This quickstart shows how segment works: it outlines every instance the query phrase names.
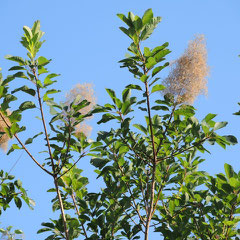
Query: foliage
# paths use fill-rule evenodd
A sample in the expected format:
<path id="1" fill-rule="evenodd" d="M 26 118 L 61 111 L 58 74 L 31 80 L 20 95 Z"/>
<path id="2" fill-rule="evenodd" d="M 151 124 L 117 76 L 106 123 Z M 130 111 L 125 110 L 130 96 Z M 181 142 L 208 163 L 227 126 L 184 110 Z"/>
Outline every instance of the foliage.
<path id="1" fill-rule="evenodd" d="M 4 240 L 22 240 L 23 238 L 23 233 L 22 231 L 17 229 L 12 232 L 11 231 L 13 227 L 12 226 L 8 226 L 10 227 L 6 227 L 8 228 L 5 230 L 1 228 L 0 231 L 2 234 L 1 239 Z"/>
<path id="2" fill-rule="evenodd" d="M 90 102 L 81 96 L 68 100 L 64 103 L 56 103 L 51 95 L 60 92 L 52 87 L 58 74 L 48 72 L 46 66 L 52 61 L 37 54 L 43 42 L 41 38 L 44 34 L 40 29 L 40 24 L 37 20 L 31 28 L 25 26 L 21 43 L 27 50 L 28 59 L 7 55 L 7 59 L 19 63 L 8 70 L 17 72 L 1 81 L 0 89 L 1 97 L 1 106 L 0 117 L 6 125 L 5 132 L 10 138 L 15 137 L 17 144 L 13 144 L 8 154 L 17 149 L 23 149 L 36 164 L 52 178 L 54 186 L 47 191 L 56 193 L 52 203 L 52 210 L 61 212 L 59 219 L 50 219 L 50 222 L 43 222 L 39 233 L 50 233 L 46 239 L 103 239 L 107 240 L 120 239 L 149 239 L 150 228 L 165 239 L 239 239 L 238 218 L 240 202 L 240 173 L 236 173 L 229 164 L 225 164 L 225 173 L 218 174 L 214 177 L 203 171 L 198 170 L 199 163 L 205 161 L 196 154 L 208 152 L 204 143 L 217 144 L 224 148 L 238 142 L 233 135 L 221 136 L 215 132 L 226 126 L 228 122 L 214 122 L 215 114 L 209 114 L 200 122 L 195 116 L 196 110 L 193 106 L 184 104 L 169 92 L 162 97 L 165 86 L 159 82 L 159 73 L 170 64 L 165 59 L 170 52 L 167 42 L 152 49 L 141 45 L 143 41 L 150 37 L 162 18 L 153 16 L 152 9 L 147 9 L 142 18 L 130 12 L 127 17 L 122 13 L 117 15 L 128 27 L 119 27 L 132 41 L 128 49 L 130 53 L 126 58 L 120 61 L 122 67 L 128 69 L 136 80 L 125 87 L 120 97 L 113 89 L 106 89 L 111 101 L 103 106 L 97 106 L 92 110 L 87 108 L 95 101 Z M 96 169 L 95 171 L 105 184 L 105 188 L 99 193 L 88 192 L 87 185 L 89 180 L 81 175 L 82 170 L 77 167 L 77 163 L 86 155 L 91 156 L 91 163 Z M 20 126 L 22 115 L 25 110 L 38 111 L 43 129 L 24 142 L 21 140 L 26 127 Z M 103 114 L 98 124 L 106 124 L 106 130 L 98 133 L 96 141 L 89 141 L 82 130 L 79 135 L 78 126 L 95 113 Z M 26 145 L 33 144 L 34 139 L 43 136 L 46 148 L 44 158 L 40 153 L 36 159 L 29 151 Z M 12 111 L 12 102 L 17 100 L 16 94 L 20 91 L 27 93 L 26 98 L 17 109 Z M 10 88 L 11 82 L 21 77 L 27 84 L 15 89 Z M 49 108 L 52 118 L 48 120 L 45 116 L 45 103 Z M 109 121 L 114 121 L 117 126 L 113 129 L 108 129 Z M 11 115 L 7 114 L 7 109 L 11 109 Z M 4 121 L 7 116 L 11 123 Z"/>

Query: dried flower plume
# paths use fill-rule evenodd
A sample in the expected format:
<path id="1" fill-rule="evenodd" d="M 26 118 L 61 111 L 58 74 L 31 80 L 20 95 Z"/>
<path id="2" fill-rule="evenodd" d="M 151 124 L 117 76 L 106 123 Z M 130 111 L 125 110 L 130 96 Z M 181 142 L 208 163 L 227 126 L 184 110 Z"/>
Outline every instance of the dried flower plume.
<path id="1" fill-rule="evenodd" d="M 11 123 L 7 116 L 3 115 L 5 114 L 1 112 L 3 117 L 4 117 L 4 121 L 1 116 L 0 119 L 0 132 L 5 132 L 5 134 L 3 134 L 0 138 L 0 148 L 5 152 L 7 151 L 8 143 L 8 142 L 10 139 L 10 138 L 6 132 L 5 128 L 7 128 L 6 122 L 9 125 L 7 126 L 11 126 Z M 11 113 L 8 109 L 7 111 L 7 115 L 10 115 Z"/>
<path id="2" fill-rule="evenodd" d="M 86 83 L 82 84 L 78 84 L 73 88 L 72 88 L 66 96 L 66 105 L 68 105 L 76 99 L 78 98 L 80 103 L 82 100 L 86 100 L 91 103 L 87 106 L 79 110 L 80 113 L 82 114 L 86 114 L 91 111 L 96 102 L 96 99 L 94 94 L 93 85 L 89 83 Z M 90 126 L 85 123 L 81 123 L 75 126 L 75 135 L 78 136 L 82 134 L 82 133 L 87 136 L 89 136 L 91 132 L 92 129 L 91 126 Z"/>
<path id="3" fill-rule="evenodd" d="M 207 64 L 207 53 L 205 40 L 204 35 L 197 35 L 194 40 L 190 41 L 188 47 L 182 56 L 173 62 L 170 73 L 167 78 L 163 80 L 163 84 L 165 85 L 166 89 L 164 90 L 164 94 L 171 94 L 174 98 L 177 103 L 185 103 L 192 104 L 198 95 L 203 94 L 207 94 L 207 77 L 209 72 L 209 68 Z"/>

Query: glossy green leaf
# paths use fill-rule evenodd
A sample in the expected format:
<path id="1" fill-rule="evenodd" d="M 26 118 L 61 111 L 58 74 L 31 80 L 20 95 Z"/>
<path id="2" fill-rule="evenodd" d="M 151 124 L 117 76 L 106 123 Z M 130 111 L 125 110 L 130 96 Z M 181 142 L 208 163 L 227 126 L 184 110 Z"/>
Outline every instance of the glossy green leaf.
<path id="1" fill-rule="evenodd" d="M 143 90 L 142 89 L 139 85 L 132 84 L 130 84 L 126 86 L 126 88 L 139 90 Z"/>
<path id="2" fill-rule="evenodd" d="M 231 177 L 229 180 L 230 185 L 234 188 L 237 189 L 239 189 L 240 187 L 240 182 L 237 178 Z"/>
<path id="3" fill-rule="evenodd" d="M 25 145 L 30 144 L 32 143 L 34 139 L 43 134 L 43 132 L 41 132 L 35 135 L 31 138 L 29 138 L 25 141 Z"/>
<path id="4" fill-rule="evenodd" d="M 12 94 L 18 92 L 18 91 L 22 91 L 31 95 L 34 96 L 36 95 L 36 91 L 35 90 L 28 87 L 28 86 L 25 85 L 21 87 L 16 89 L 11 92 Z"/>
<path id="5" fill-rule="evenodd" d="M 151 57 L 149 57 L 146 64 L 146 68 L 151 69 L 157 62 L 156 63 L 155 58 Z"/>
<path id="6" fill-rule="evenodd" d="M 232 166 L 226 163 L 225 162 L 224 167 L 226 174 L 227 178 L 229 179 L 234 176 L 234 171 Z"/>
<path id="7" fill-rule="evenodd" d="M 133 124 L 133 126 L 141 131 L 147 135 L 148 133 L 147 129 L 142 125 L 140 124 Z"/>
<path id="8" fill-rule="evenodd" d="M 147 9 L 144 14 L 142 18 L 142 22 L 144 26 L 145 25 L 148 24 L 152 19 L 153 18 L 153 14 L 152 9 Z"/>
<path id="9" fill-rule="evenodd" d="M 224 127 L 229 123 L 227 122 L 216 122 L 214 126 L 214 131 L 215 131 Z"/>
<path id="10" fill-rule="evenodd" d="M 27 101 L 23 103 L 19 106 L 19 110 L 23 111 L 29 109 L 36 108 L 36 105 L 31 101 Z"/>
<path id="11" fill-rule="evenodd" d="M 151 93 L 153 93 L 157 91 L 161 91 L 165 89 L 165 86 L 160 84 L 156 84 L 158 85 L 154 85 L 152 88 Z"/>
<path id="12" fill-rule="evenodd" d="M 7 55 L 6 54 L 5 58 L 12 61 L 18 62 L 20 66 L 25 65 L 25 60 L 22 58 L 17 56 Z"/>

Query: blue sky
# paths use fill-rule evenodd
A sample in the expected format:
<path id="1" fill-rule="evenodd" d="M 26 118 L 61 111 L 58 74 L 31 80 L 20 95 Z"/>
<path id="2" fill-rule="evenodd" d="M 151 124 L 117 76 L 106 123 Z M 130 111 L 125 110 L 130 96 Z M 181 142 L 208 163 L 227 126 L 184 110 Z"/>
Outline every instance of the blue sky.
<path id="1" fill-rule="evenodd" d="M 119 94 L 123 87 L 135 81 L 126 69 L 120 69 L 118 61 L 123 59 L 130 41 L 118 28 L 124 24 L 116 17 L 117 13 L 126 13 L 130 11 L 141 16 L 147 8 L 152 8 L 155 15 L 162 17 L 162 21 L 150 39 L 146 41 L 146 45 L 153 47 L 168 41 L 170 43 L 169 47 L 172 52 L 168 57 L 169 61 L 174 60 L 182 54 L 189 40 L 193 39 L 195 34 L 205 34 L 208 52 L 208 63 L 211 69 L 208 85 L 208 97 L 200 96 L 194 105 L 198 110 L 198 115 L 200 119 L 209 113 L 217 113 L 217 121 L 228 121 L 229 125 L 220 133 L 225 134 L 233 134 L 240 139 L 240 118 L 231 114 L 239 110 L 237 103 L 240 99 L 239 91 L 240 87 L 240 34 L 239 28 L 240 18 L 240 2 L 236 0 L 227 1 L 223 0 L 171 0 L 167 1 L 161 0 L 84 1 L 74 0 L 65 1 L 60 0 L 42 1 L 21 0 L 1 1 L 0 28 L 1 33 L 0 44 L 0 65 L 5 76 L 11 63 L 5 60 L 4 56 L 8 54 L 23 56 L 26 54 L 19 41 L 23 32 L 22 28 L 24 25 L 31 26 L 36 19 L 41 21 L 42 30 L 46 33 L 44 37 L 46 41 L 41 50 L 40 55 L 54 59 L 48 69 L 60 74 L 57 87 L 63 91 L 57 99 L 63 100 L 65 93 L 71 89 L 75 84 L 87 82 L 93 83 L 99 104 L 104 104 L 109 100 L 104 88 L 114 88 Z M 19 211 L 14 207 L 7 211 L 0 220 L 3 226 L 12 225 L 23 230 L 27 239 L 44 239 L 44 235 L 35 235 L 42 222 L 53 216 L 49 202 L 52 196 L 46 195 L 46 191 L 52 183 L 50 178 L 40 171 L 24 153 L 16 152 L 9 156 L 0 153 L 1 166 L 7 172 L 21 155 L 20 160 L 11 173 L 21 179 L 30 196 L 36 201 L 35 211 L 31 211 L 25 206 Z M 239 170 L 239 145 L 224 150 L 217 146 L 209 147 L 211 154 L 203 155 L 206 160 L 200 167 L 212 174 L 223 172 L 223 166 L 225 162 L 232 164 L 236 170 Z M 89 176 L 91 182 L 90 187 L 92 191 L 97 190 L 93 169 L 86 160 L 79 163 L 80 168 L 84 169 L 84 175 Z M 96 133 L 100 128 L 96 124 L 97 116 L 91 123 L 93 130 L 92 138 L 96 137 Z M 29 135 L 39 127 L 30 121 L 29 126 Z M 35 146 L 31 150 L 36 154 L 39 149 Z M 31 114 L 23 118 L 27 121 Z M 29 137 L 24 135 L 23 139 Z"/>

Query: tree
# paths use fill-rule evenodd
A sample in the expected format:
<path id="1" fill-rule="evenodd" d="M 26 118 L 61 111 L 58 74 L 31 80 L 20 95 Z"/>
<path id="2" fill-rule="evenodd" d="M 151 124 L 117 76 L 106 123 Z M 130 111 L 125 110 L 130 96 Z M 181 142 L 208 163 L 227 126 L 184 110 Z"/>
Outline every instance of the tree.
<path id="1" fill-rule="evenodd" d="M 152 33 L 162 18 L 153 16 L 152 10 L 148 9 L 141 18 L 129 12 L 127 17 L 121 13 L 117 15 L 129 28 L 119 27 L 132 41 L 128 49 L 130 54 L 120 62 L 134 77 L 138 83 L 129 83 L 122 92 L 120 99 L 113 89 L 106 89 L 112 101 L 102 106 L 95 106 L 93 110 L 86 107 L 94 105 L 94 98 L 83 99 L 82 92 L 60 104 L 56 103 L 50 95 L 60 91 L 53 89 L 49 89 L 58 75 L 47 71 L 46 66 L 51 61 L 43 57 L 36 57 L 43 42 L 39 20 L 30 28 L 25 26 L 21 43 L 27 50 L 28 59 L 14 56 L 7 56 L 8 59 L 19 63 L 8 70 L 18 71 L 1 82 L 0 90 L 2 100 L 0 116 L 6 126 L 4 130 L 9 138 L 15 137 L 19 144 L 13 144 L 8 153 L 22 148 L 38 166 L 53 179 L 53 187 L 48 192 L 55 192 L 56 196 L 53 200 L 53 211 L 61 210 L 59 219 L 42 223 L 43 228 L 38 233 L 51 231 L 47 239 L 105 239 L 139 239 L 142 235 L 145 240 L 149 240 L 149 232 L 151 228 L 165 239 L 239 239 L 239 229 L 237 228 L 240 198 L 239 192 L 240 182 L 240 173 L 236 173 L 229 164 L 225 164 L 225 174 L 218 174 L 214 177 L 203 171 L 198 171 L 198 165 L 205 160 L 197 156 L 197 152 L 208 152 L 204 143 L 217 144 L 224 148 L 229 145 L 238 143 L 233 135 L 221 136 L 215 132 L 228 124 L 214 121 L 215 114 L 209 114 L 200 122 L 194 117 L 196 110 L 191 104 L 198 95 L 206 90 L 206 76 L 208 72 L 204 39 L 200 36 L 190 43 L 182 57 L 175 61 L 167 78 L 160 83 L 159 73 L 170 64 L 164 58 L 170 53 L 167 42 L 152 49 L 146 47 L 142 48 L 142 44 Z M 44 132 L 38 133 L 24 143 L 18 136 L 27 129 L 19 124 L 24 110 L 36 108 L 37 104 Z M 88 179 L 81 176 L 82 170 L 77 167 L 78 160 L 88 155 L 92 157 L 91 162 L 100 178 L 104 181 L 106 187 L 100 193 L 92 193 L 87 190 Z M 104 124 L 114 120 L 116 127 L 99 132 L 96 141 L 90 142 L 82 129 L 84 120 L 97 113 L 102 113 L 102 117 L 98 124 Z M 44 160 L 34 157 L 25 146 L 32 143 L 34 139 L 42 134 L 47 148 L 47 155 Z M 19 108 L 9 114 L 10 102 L 17 100 L 15 93 L 23 91 L 32 97 L 36 96 L 36 102 L 26 101 L 20 104 Z M 10 91 L 9 84 L 17 78 L 27 79 L 29 84 Z M 47 104 L 53 116 L 50 121 L 46 121 L 42 104 Z M 132 89 L 137 93 L 132 96 Z M 41 80 L 45 73 L 45 78 Z"/>

